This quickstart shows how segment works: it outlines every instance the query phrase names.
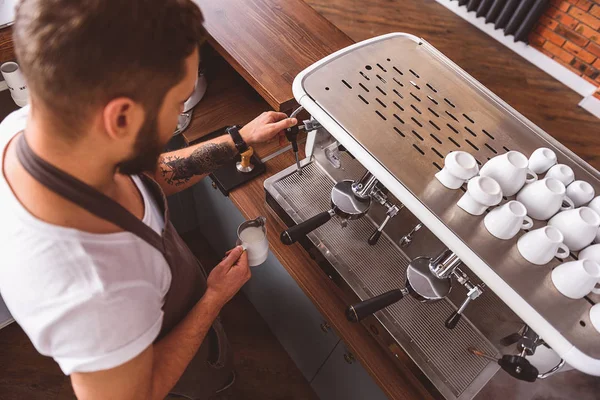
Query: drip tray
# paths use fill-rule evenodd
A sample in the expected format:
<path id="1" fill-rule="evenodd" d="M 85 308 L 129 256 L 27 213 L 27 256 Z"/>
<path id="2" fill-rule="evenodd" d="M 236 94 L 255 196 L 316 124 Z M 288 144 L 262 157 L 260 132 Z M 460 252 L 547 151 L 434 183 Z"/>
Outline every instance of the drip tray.
<path id="1" fill-rule="evenodd" d="M 399 302 L 377 313 L 376 317 L 397 344 L 401 346 L 443 395 L 449 399 L 471 399 L 492 378 L 499 368 L 496 364 L 475 356 L 466 350 L 473 346 L 491 355 L 499 355 L 498 351 L 467 318 L 463 318 L 454 330 L 448 330 L 444 325 L 445 320 L 457 308 L 448 300 L 424 304 L 409 296 Z M 335 218 L 308 235 L 308 239 L 323 255 L 349 288 L 362 300 L 367 299 L 393 289 L 404 286 L 406 268 L 410 260 L 402 250 L 384 234 L 376 246 L 369 246 L 366 240 L 377 227 L 369 216 L 349 222 L 346 227 L 342 227 L 340 219 Z M 266 180 L 264 185 L 270 200 L 276 202 L 276 212 L 287 214 L 283 218 L 299 223 L 318 213 L 329 209 L 330 193 L 335 181 L 317 162 L 307 164 L 302 175 L 297 174 L 294 165 Z M 348 179 L 358 178 L 366 171 L 355 159 L 343 164 Z"/>

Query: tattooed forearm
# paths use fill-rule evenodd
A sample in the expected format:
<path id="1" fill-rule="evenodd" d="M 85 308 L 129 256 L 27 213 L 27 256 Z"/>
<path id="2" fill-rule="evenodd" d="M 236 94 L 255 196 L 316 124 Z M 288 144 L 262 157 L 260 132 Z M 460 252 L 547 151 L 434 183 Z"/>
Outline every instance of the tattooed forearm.
<path id="1" fill-rule="evenodd" d="M 186 183 L 195 175 L 201 175 L 213 172 L 232 159 L 236 153 L 230 146 L 224 143 L 216 144 L 210 143 L 199 147 L 195 150 L 187 157 L 181 157 L 176 155 L 168 156 L 162 156 L 159 162 L 160 171 L 162 176 L 168 184 L 178 186 Z"/>

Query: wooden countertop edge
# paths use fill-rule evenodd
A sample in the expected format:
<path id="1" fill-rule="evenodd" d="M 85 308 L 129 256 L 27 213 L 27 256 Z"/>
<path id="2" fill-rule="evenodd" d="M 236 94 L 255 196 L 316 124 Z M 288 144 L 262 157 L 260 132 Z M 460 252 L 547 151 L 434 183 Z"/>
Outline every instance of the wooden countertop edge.
<path id="1" fill-rule="evenodd" d="M 259 215 L 266 215 L 268 235 L 271 250 L 323 316 L 390 399 L 430 399 L 434 398 L 411 369 L 416 367 L 403 352 L 401 362 L 395 364 L 391 358 L 370 334 L 363 325 L 350 323 L 346 319 L 344 312 L 346 305 L 342 291 L 328 277 L 318 265 L 300 245 L 285 246 L 279 240 L 279 233 L 287 227 L 276 215 L 266 203 L 263 184 L 264 180 L 278 171 L 274 167 L 278 165 L 280 170 L 282 165 L 288 166 L 294 163 L 293 157 L 287 152 L 266 162 L 267 173 L 230 193 L 230 199 L 246 218 L 254 218 Z"/>

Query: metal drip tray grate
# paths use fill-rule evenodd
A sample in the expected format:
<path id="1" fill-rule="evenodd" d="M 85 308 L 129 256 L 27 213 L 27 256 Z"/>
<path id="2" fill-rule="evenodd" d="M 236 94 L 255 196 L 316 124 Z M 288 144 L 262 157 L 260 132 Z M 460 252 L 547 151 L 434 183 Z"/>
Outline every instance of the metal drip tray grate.
<path id="1" fill-rule="evenodd" d="M 456 309 L 448 300 L 425 304 L 408 297 L 376 314 L 379 320 L 395 339 L 448 398 L 458 397 L 467 390 L 476 393 L 499 368 L 484 359 L 473 356 L 466 349 L 471 346 L 482 350 L 489 354 L 498 354 L 497 350 L 466 318 L 452 331 L 445 328 L 444 321 Z M 375 224 L 368 217 L 348 222 L 348 226 L 343 229 L 338 219 L 334 219 L 311 233 L 308 237 L 331 262 L 335 269 L 362 300 L 403 286 L 409 258 L 384 235 L 376 247 L 368 245 L 366 240 L 374 230 Z M 329 194 L 335 183 L 317 163 L 311 163 L 305 167 L 301 176 L 290 170 L 283 171 L 265 182 L 265 187 L 297 223 L 329 208 Z M 361 177 L 365 169 L 355 160 L 345 156 L 343 163 L 348 179 Z"/>
<path id="2" fill-rule="evenodd" d="M 482 270 L 491 269 L 495 282 L 501 280 L 512 288 L 514 293 L 502 294 L 513 299 L 518 296 L 530 305 L 536 313 L 551 325 L 552 329 L 587 356 L 600 360 L 599 336 L 589 322 L 590 303 L 585 300 L 570 300 L 557 291 L 550 280 L 550 270 L 562 261 L 555 259 L 544 268 L 534 268 L 515 249 L 519 235 L 511 240 L 497 240 L 484 229 L 481 217 L 468 214 L 455 205 L 465 191 L 445 189 L 433 176 L 442 168 L 445 155 L 456 150 L 470 152 L 481 166 L 492 157 L 510 150 L 522 151 L 527 157 L 540 146 L 554 149 L 560 163 L 568 164 L 574 171 L 576 178 L 587 181 L 600 193 L 600 174 L 559 143 L 517 113 L 428 44 L 408 35 L 398 34 L 365 42 L 318 65 L 304 75 L 301 84 L 314 107 L 327 114 L 336 124 L 338 140 L 351 139 L 367 151 L 371 157 L 397 181 L 397 187 L 386 187 L 394 194 L 400 193 L 400 187 L 409 191 L 436 219 L 436 226 L 443 224 L 482 261 L 476 265 Z"/>

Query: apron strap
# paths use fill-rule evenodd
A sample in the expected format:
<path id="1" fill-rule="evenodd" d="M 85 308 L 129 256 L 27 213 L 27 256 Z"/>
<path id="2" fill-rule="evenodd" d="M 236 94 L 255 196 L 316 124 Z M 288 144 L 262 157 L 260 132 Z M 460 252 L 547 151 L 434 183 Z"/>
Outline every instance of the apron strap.
<path id="1" fill-rule="evenodd" d="M 96 216 L 112 223 L 129 232 L 134 234 L 164 254 L 164 244 L 161 236 L 114 200 L 88 185 L 63 171 L 55 167 L 35 154 L 26 141 L 25 135 L 21 134 L 16 143 L 16 154 L 24 169 L 37 181 L 55 193 L 88 211 Z"/>

